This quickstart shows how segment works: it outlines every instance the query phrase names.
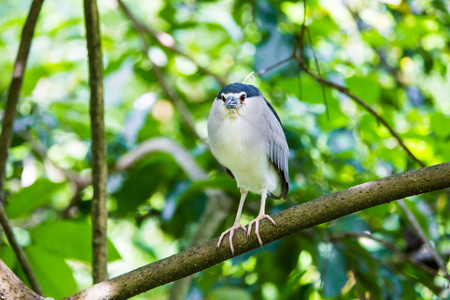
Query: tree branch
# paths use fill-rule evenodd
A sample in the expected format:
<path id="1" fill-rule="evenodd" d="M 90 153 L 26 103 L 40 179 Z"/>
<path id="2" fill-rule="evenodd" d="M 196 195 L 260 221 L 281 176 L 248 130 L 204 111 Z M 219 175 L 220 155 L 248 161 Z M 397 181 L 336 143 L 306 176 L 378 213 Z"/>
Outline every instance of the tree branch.
<path id="1" fill-rule="evenodd" d="M 175 53 L 186 58 L 196 65 L 199 70 L 204 73 L 214 78 L 224 86 L 228 83 L 218 75 L 212 72 L 208 69 L 197 62 L 194 58 L 177 47 L 175 40 L 172 36 L 167 33 L 163 32 L 157 32 L 148 26 L 140 22 L 131 12 L 122 0 L 117 0 L 119 6 L 127 17 L 131 20 L 132 23 L 139 27 L 139 31 L 147 33 L 150 36 L 161 46 L 165 48 L 170 50 Z"/>
<path id="2" fill-rule="evenodd" d="M 112 172 L 118 171 L 122 171 L 129 168 L 146 156 L 153 152 L 164 152 L 170 154 L 178 164 L 190 178 L 192 180 L 207 179 L 207 173 L 202 170 L 189 154 L 181 145 L 169 138 L 165 137 L 156 137 L 143 142 L 134 149 L 120 157 L 117 161 Z"/>
<path id="3" fill-rule="evenodd" d="M 89 60 L 89 80 L 91 93 L 90 106 L 92 146 L 92 170 L 94 194 L 92 204 L 93 245 L 93 277 L 94 283 L 102 281 L 107 279 L 107 220 L 106 197 L 106 186 L 107 174 L 106 151 L 105 133 L 104 122 L 103 92 L 103 71 L 101 47 L 101 38 L 99 26 L 99 20 L 97 4 L 96 0 L 84 0 L 84 7 L 87 45 Z"/>
<path id="4" fill-rule="evenodd" d="M 302 59 L 296 56 L 296 58 L 299 62 L 301 69 L 320 83 L 324 84 L 329 87 L 333 88 L 346 95 L 362 106 L 371 114 L 381 123 L 386 127 L 393 137 L 397 140 L 400 145 L 405 151 L 409 157 L 410 157 L 417 163 L 422 167 L 425 167 L 426 165 L 414 155 L 404 143 L 397 132 L 390 126 L 388 122 L 363 100 L 350 92 L 347 88 L 341 86 L 327 80 L 315 74 L 310 70 Z"/>
<path id="5" fill-rule="evenodd" d="M 345 233 L 340 233 L 336 235 L 331 238 L 332 241 L 337 241 L 343 238 L 361 238 L 361 237 L 365 238 L 370 239 L 377 242 L 394 252 L 400 257 L 404 260 L 420 268 L 432 276 L 436 276 L 438 275 L 437 271 L 436 271 L 423 263 L 414 259 L 407 254 L 403 250 L 398 249 L 396 245 L 390 242 L 377 238 L 370 234 L 366 233 L 344 232 Z"/>
<path id="6" fill-rule="evenodd" d="M 262 239 L 266 244 L 291 234 L 322 223 L 371 207 L 379 205 L 414 195 L 439 190 L 450 186 L 450 161 L 439 165 L 410 171 L 369 182 L 331 194 L 322 196 L 306 203 L 295 206 L 273 215 L 273 219 L 277 222 L 278 226 L 274 226 L 264 219 L 261 224 Z M 220 248 L 216 249 L 218 237 L 201 245 L 190 248 L 182 252 L 106 281 L 97 284 L 65 299 L 125 299 L 151 289 L 193 274 L 219 263 L 232 257 L 227 240 L 225 240 Z M 244 231 L 237 231 L 234 241 L 237 256 L 260 246 L 254 234 L 247 240 Z"/>
<path id="7" fill-rule="evenodd" d="M 207 173 L 203 171 L 182 146 L 168 138 L 161 137 L 151 139 L 142 143 L 135 149 L 121 157 L 117 162 L 113 171 L 119 171 L 127 169 L 141 159 L 153 152 L 161 151 L 170 154 L 192 181 L 204 179 L 208 178 Z M 229 213 L 233 203 L 232 199 L 222 191 L 214 189 L 207 189 L 205 192 L 208 197 L 206 207 L 200 218 L 198 228 L 195 234 L 189 242 L 189 247 L 195 246 L 211 238 Z M 190 287 L 192 279 L 191 277 L 186 277 L 174 283 L 171 289 L 169 299 L 174 300 L 178 299 L 180 300 L 185 299 Z"/>
<path id="8" fill-rule="evenodd" d="M 319 75 L 317 75 L 309 69 L 304 59 L 304 46 L 305 32 L 307 28 L 305 24 L 306 20 L 306 1 L 304 0 L 304 9 L 303 22 L 300 33 L 299 50 L 300 54 L 296 55 L 296 47 L 294 47 L 294 55 L 282 60 L 263 70 L 258 71 L 255 76 L 264 74 L 275 67 L 294 59 L 298 61 L 300 69 L 305 72 L 322 85 L 325 85 L 334 89 L 346 95 L 362 106 L 380 122 L 384 125 L 405 151 L 407 155 L 422 167 L 426 167 L 426 165 L 414 155 L 404 143 L 397 132 L 391 127 L 387 121 L 363 100 L 350 92 L 347 88 L 324 79 L 320 74 L 320 70 L 318 68 Z M 310 36 L 311 48 L 312 46 L 312 40 Z"/>
<path id="9" fill-rule="evenodd" d="M 450 276 L 446 267 L 446 265 L 443 260 L 440 256 L 437 251 L 430 242 L 426 236 L 418 221 L 410 209 L 406 205 L 402 198 L 398 203 L 401 208 L 402 208 L 408 219 L 418 234 L 421 240 L 424 244 L 427 250 L 431 255 L 435 261 L 439 268 L 443 273 L 444 277 L 450 280 Z"/>
<path id="10" fill-rule="evenodd" d="M 47 299 L 49 298 L 44 298 L 34 292 L 27 287 L 8 267 L 0 258 L 0 299 L 21 299 L 38 300 Z"/>
<path id="11" fill-rule="evenodd" d="M 163 90 L 166 94 L 172 101 L 190 129 L 194 136 L 205 145 L 208 146 L 206 142 L 198 133 L 195 127 L 195 121 L 192 115 L 184 103 L 180 98 L 174 89 L 172 89 L 165 79 L 162 71 L 152 60 L 148 54 L 149 52 L 149 45 L 143 33 L 148 30 L 152 31 L 144 25 L 132 15 L 131 11 L 126 7 L 122 1 L 118 0 L 118 3 L 125 15 L 129 18 L 139 37 L 142 45 L 143 49 L 144 56 L 148 59 L 152 66 L 152 70 L 160 84 Z"/>
<path id="12" fill-rule="evenodd" d="M 11 246 L 16 254 L 21 267 L 34 291 L 41 295 L 43 294 L 40 287 L 23 250 L 15 238 L 11 226 L 4 210 L 5 197 L 4 194 L 4 186 L 6 166 L 8 155 L 8 151 L 11 141 L 13 132 L 13 124 L 16 114 L 16 110 L 28 57 L 34 32 L 43 2 L 43 0 L 33 0 L 27 19 L 23 28 L 20 44 L 14 67 L 12 79 L 8 92 L 4 115 L 2 121 L 2 130 L 0 136 L 0 222 L 5 232 L 7 238 Z"/>

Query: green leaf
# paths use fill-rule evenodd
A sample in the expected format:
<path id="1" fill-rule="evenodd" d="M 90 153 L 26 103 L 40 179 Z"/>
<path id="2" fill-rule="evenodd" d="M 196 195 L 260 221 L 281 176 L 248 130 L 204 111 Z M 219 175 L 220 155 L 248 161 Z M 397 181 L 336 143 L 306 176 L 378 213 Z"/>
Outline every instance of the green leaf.
<path id="1" fill-rule="evenodd" d="M 9 200 L 6 208 L 6 212 L 9 218 L 17 218 L 26 216 L 33 212 L 37 208 L 45 204 L 50 203 L 54 194 L 64 187 L 65 183 L 56 183 L 51 181 L 47 179 L 38 179 L 35 183 L 28 187 L 24 188 L 20 190 L 16 193 L 9 197 Z"/>
<path id="2" fill-rule="evenodd" d="M 251 300 L 252 298 L 250 293 L 246 290 L 242 288 L 227 286 L 223 286 L 214 290 L 208 297 L 208 299 L 215 300 L 225 300 L 232 299 L 247 300 Z"/>
<path id="3" fill-rule="evenodd" d="M 430 123 L 432 131 L 439 137 L 442 138 L 446 138 L 450 136 L 450 116 L 448 116 L 438 112 L 437 112 L 432 115 L 430 119 L 431 123 Z"/>
<path id="4" fill-rule="evenodd" d="M 69 221 L 57 221 L 43 224 L 30 232 L 31 237 L 34 244 L 54 255 L 64 258 L 69 258 L 76 259 L 88 262 L 92 262 L 92 226 L 86 223 Z M 108 252 L 108 261 L 120 259 L 120 255 L 109 238 L 107 242 Z"/>
<path id="5" fill-rule="evenodd" d="M 339 295 L 343 287 L 346 283 L 348 279 L 346 274 L 347 270 L 346 263 L 346 259 L 338 248 L 334 247 L 331 251 L 327 258 L 326 256 L 327 261 L 324 265 L 324 271 L 322 275 L 324 290 L 323 292 L 325 297 L 335 297 Z"/>
<path id="6" fill-rule="evenodd" d="M 372 76 L 358 77 L 360 76 L 354 76 L 346 79 L 347 88 L 349 88 L 350 92 L 354 94 L 360 98 L 368 104 L 372 104 L 378 102 L 381 92 L 380 86 L 376 78 Z"/>
<path id="7" fill-rule="evenodd" d="M 9 245 L 3 244 L 0 248 L 0 257 L 3 262 L 12 270 L 14 270 L 16 267 L 18 263 L 15 253 Z"/>
<path id="8" fill-rule="evenodd" d="M 48 297 L 52 297 L 56 299 L 60 299 L 75 293 L 77 290 L 77 285 L 73 275 L 72 269 L 70 268 L 62 257 L 54 255 L 46 249 L 36 245 L 36 246 L 27 247 L 25 250 L 27 257 L 33 270 L 44 293 Z"/>
<path id="9" fill-rule="evenodd" d="M 330 118 L 329 120 L 325 112 L 318 116 L 318 121 L 322 130 L 332 130 L 341 128 L 347 126 L 349 122 L 349 118 L 341 111 L 339 102 L 335 99 L 327 95 L 328 106 Z M 323 97 L 320 97 L 321 100 L 323 104 Z"/>
<path id="10" fill-rule="evenodd" d="M 309 76 L 301 76 L 301 86 L 300 84 L 301 91 L 301 101 L 310 103 L 315 104 L 324 104 L 324 101 L 322 85 L 313 79 Z M 328 87 L 324 86 L 326 97 L 329 105 L 332 100 L 331 90 Z M 295 86 L 298 86 L 298 80 L 297 83 L 294 85 L 295 82 L 291 83 Z"/>

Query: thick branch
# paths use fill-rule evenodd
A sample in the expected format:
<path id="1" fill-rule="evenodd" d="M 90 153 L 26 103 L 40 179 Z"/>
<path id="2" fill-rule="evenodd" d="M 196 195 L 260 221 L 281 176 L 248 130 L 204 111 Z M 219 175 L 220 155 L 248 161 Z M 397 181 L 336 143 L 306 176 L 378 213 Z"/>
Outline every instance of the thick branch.
<path id="1" fill-rule="evenodd" d="M 5 201 L 4 196 L 4 186 L 6 165 L 8 157 L 8 150 L 10 146 L 12 135 L 13 124 L 16 114 L 16 110 L 24 75 L 26 65 L 36 24 L 44 0 L 34 0 L 32 4 L 22 32 L 22 36 L 15 64 L 11 83 L 9 89 L 2 122 L 2 130 L 0 136 L 0 222 L 5 232 L 7 238 L 17 256 L 21 266 L 34 291 L 42 295 L 42 291 L 27 259 L 21 247 L 16 240 L 13 233 L 12 228 L 5 213 L 3 205 Z"/>
<path id="2" fill-rule="evenodd" d="M 170 154 L 182 169 L 184 170 L 191 180 L 198 180 L 207 178 L 207 173 L 203 171 L 182 146 L 171 139 L 166 137 L 156 137 L 158 138 L 153 138 L 139 144 L 136 148 L 120 157 L 116 163 L 113 171 L 122 171 L 129 168 L 146 156 L 154 152 L 164 152 Z"/>
<path id="3" fill-rule="evenodd" d="M 30 300 L 34 299 L 38 300 L 39 299 L 46 299 L 37 294 L 28 288 L 8 267 L 0 258 L 0 299 L 26 299 Z"/>
<path id="4" fill-rule="evenodd" d="M 366 183 L 328 195 L 324 195 L 306 203 L 297 205 L 272 216 L 279 226 L 274 226 L 267 220 L 262 221 L 261 226 L 262 239 L 266 244 L 296 232 L 371 207 L 379 205 L 410 196 L 450 187 L 450 163 L 444 163 L 439 165 L 406 172 Z M 220 248 L 216 250 L 217 237 L 201 245 L 190 248 L 180 253 L 145 266 L 107 281 L 99 283 L 65 299 L 125 299 L 151 289 L 193 274 L 219 263 L 232 257 L 227 240 L 225 240 Z M 258 247 L 258 242 L 254 234 L 247 240 L 243 231 L 237 231 L 234 240 L 236 254 L 242 254 Z"/>
<path id="5" fill-rule="evenodd" d="M 93 245 L 93 277 L 94 283 L 107 279 L 107 236 L 106 232 L 107 222 L 106 195 L 106 184 L 107 174 L 106 151 L 105 133 L 104 122 L 103 92 L 103 71 L 101 47 L 101 38 L 99 26 L 99 20 L 97 4 L 96 0 L 85 0 L 84 4 L 87 46 L 89 58 L 89 80 L 91 93 L 90 106 L 92 148 L 92 170 L 94 194 L 92 204 Z"/>
<path id="6" fill-rule="evenodd" d="M 207 173 L 203 171 L 182 146 L 168 138 L 162 137 L 151 139 L 140 144 L 137 148 L 121 157 L 117 162 L 113 171 L 119 171 L 127 169 L 146 156 L 153 152 L 165 152 L 172 156 L 173 158 L 189 177 L 193 181 L 207 178 Z M 207 189 L 205 192 L 208 198 L 206 207 L 200 218 L 197 232 L 189 242 L 189 246 L 194 246 L 206 241 L 212 237 L 220 225 L 230 212 L 232 204 L 230 197 L 221 191 L 213 189 Z M 185 299 L 190 287 L 192 279 L 191 277 L 187 277 L 174 283 L 171 289 L 169 299 L 174 300 L 180 299 Z"/>

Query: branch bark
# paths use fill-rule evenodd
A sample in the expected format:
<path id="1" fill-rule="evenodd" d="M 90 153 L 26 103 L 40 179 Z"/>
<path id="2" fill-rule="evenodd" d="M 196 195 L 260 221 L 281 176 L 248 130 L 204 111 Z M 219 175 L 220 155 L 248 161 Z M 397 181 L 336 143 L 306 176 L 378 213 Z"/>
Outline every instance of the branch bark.
<path id="1" fill-rule="evenodd" d="M 438 190 L 450 187 L 450 161 L 440 165 L 414 170 L 372 181 L 331 194 L 325 195 L 303 204 L 298 205 L 273 215 L 273 219 L 277 222 L 278 226 L 274 226 L 266 220 L 262 220 L 261 227 L 262 239 L 266 244 L 291 234 L 322 223 L 330 221 L 367 208 L 383 204 L 406 197 Z M 232 257 L 227 240 L 225 240 L 220 248 L 216 249 L 217 237 L 201 245 L 190 248 L 180 253 L 145 266 L 109 280 L 94 285 L 65 299 L 125 299 L 151 289 L 193 274 L 219 263 Z M 257 239 L 254 234 L 247 240 L 246 236 L 243 231 L 237 231 L 234 239 L 235 253 L 238 255 L 259 247 Z"/>
<path id="2" fill-rule="evenodd" d="M 121 157 L 117 162 L 113 171 L 121 171 L 127 169 L 141 159 L 153 152 L 164 152 L 170 154 L 173 158 L 189 177 L 192 181 L 204 179 L 208 177 L 207 173 L 201 169 L 195 161 L 183 147 L 171 139 L 164 137 L 154 138 L 140 144 L 137 148 Z M 206 207 L 200 218 L 198 228 L 195 234 L 189 242 L 189 247 L 197 245 L 210 239 L 230 212 L 232 205 L 232 199 L 222 191 L 214 189 L 207 189 L 205 192 L 208 197 Z M 192 277 L 186 277 L 174 283 L 170 292 L 169 300 L 182 300 L 186 298 L 192 281 Z"/>
<path id="3" fill-rule="evenodd" d="M 33 290 L 42 295 L 42 291 L 27 259 L 23 250 L 15 238 L 11 226 L 4 210 L 4 206 L 5 201 L 4 194 L 4 186 L 6 166 L 8 155 L 8 151 L 11 141 L 13 132 L 13 123 L 16 116 L 16 110 L 24 75 L 32 40 L 37 22 L 43 2 L 43 0 L 33 0 L 27 19 L 23 28 L 21 39 L 10 86 L 8 92 L 4 115 L 2 121 L 2 130 L 0 136 L 0 222 L 5 232 L 7 238 L 17 256 L 19 262 Z"/>
<path id="4" fill-rule="evenodd" d="M 84 0 L 84 7 L 87 45 L 89 60 L 89 80 L 91 93 L 90 106 L 92 149 L 92 170 L 94 194 L 92 204 L 93 244 L 93 281 L 96 283 L 107 279 L 107 220 L 106 197 L 106 186 L 107 174 L 106 151 L 105 133 L 104 122 L 103 92 L 103 71 L 101 47 L 101 38 L 99 26 L 99 22 L 98 9 L 96 0 Z"/>
<path id="5" fill-rule="evenodd" d="M 30 299 L 28 300 L 36 299 L 34 300 L 42 299 L 46 299 L 37 294 L 28 288 L 8 267 L 0 258 L 0 299 Z"/>

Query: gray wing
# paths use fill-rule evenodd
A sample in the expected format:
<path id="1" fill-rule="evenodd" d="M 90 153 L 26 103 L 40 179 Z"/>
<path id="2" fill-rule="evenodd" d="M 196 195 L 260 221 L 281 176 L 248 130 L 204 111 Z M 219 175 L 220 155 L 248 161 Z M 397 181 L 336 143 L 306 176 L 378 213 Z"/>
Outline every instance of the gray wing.
<path id="1" fill-rule="evenodd" d="M 264 99 L 270 110 L 272 114 L 268 113 L 267 124 L 267 138 L 268 136 L 267 143 L 268 143 L 267 150 L 267 155 L 277 171 L 280 177 L 281 181 L 281 191 L 280 195 L 269 195 L 275 199 L 286 198 L 289 188 L 289 184 L 288 161 L 289 150 L 286 139 L 281 122 L 277 114 L 273 108 L 268 101 Z"/>

